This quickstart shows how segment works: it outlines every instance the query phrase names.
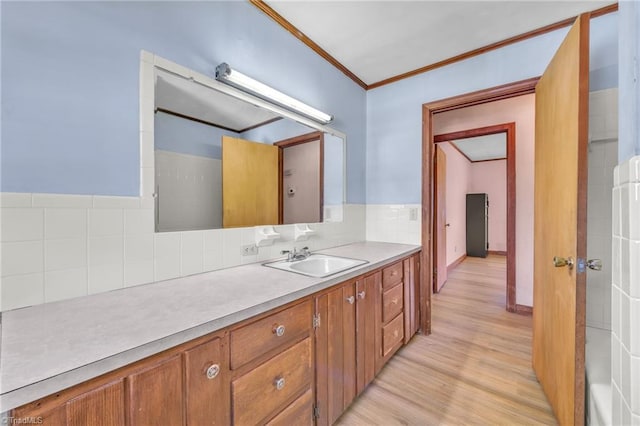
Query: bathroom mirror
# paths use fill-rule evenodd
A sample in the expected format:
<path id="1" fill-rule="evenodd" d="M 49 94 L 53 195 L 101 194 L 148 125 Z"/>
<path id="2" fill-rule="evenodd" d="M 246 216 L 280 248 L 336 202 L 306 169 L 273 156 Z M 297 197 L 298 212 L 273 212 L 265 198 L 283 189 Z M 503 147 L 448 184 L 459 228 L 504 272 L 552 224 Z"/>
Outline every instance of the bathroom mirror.
<path id="1" fill-rule="evenodd" d="M 341 221 L 345 182 L 345 142 L 343 138 L 303 124 L 214 88 L 217 83 L 205 84 L 188 77 L 156 67 L 155 82 L 154 129 L 156 232 L 179 231 L 332 221 Z"/>

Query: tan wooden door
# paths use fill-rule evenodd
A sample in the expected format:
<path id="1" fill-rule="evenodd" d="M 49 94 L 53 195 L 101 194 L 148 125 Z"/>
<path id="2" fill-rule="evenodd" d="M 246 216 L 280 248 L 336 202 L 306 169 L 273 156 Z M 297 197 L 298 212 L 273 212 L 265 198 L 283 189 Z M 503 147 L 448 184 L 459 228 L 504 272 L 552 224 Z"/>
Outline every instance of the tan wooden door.
<path id="1" fill-rule="evenodd" d="M 435 238 L 436 279 L 434 281 L 434 292 L 439 292 L 447 280 L 446 237 L 446 155 L 440 146 L 436 145 L 435 168 L 435 200 L 434 207 L 435 221 L 434 226 L 437 228 L 434 230 Z"/>
<path id="2" fill-rule="evenodd" d="M 580 264 L 586 253 L 586 217 L 588 110 L 589 22 L 588 15 L 579 16 L 536 86 L 535 153 L 534 272 L 533 346 L 533 367 L 560 425 L 584 424 L 585 278 L 584 268 Z M 563 265 L 560 258 L 573 259 L 575 266 Z"/>
<path id="3" fill-rule="evenodd" d="M 278 147 L 237 138 L 222 136 L 222 178 L 223 228 L 278 224 L 279 194 L 279 151 Z"/>

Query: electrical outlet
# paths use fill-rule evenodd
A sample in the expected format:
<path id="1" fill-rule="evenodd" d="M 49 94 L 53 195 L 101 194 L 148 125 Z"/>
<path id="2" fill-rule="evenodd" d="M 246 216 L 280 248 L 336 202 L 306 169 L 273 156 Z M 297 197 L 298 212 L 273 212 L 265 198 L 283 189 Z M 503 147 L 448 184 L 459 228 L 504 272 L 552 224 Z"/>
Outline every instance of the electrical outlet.
<path id="1" fill-rule="evenodd" d="M 457 252 L 457 246 L 454 246 L 454 252 Z"/>
<path id="2" fill-rule="evenodd" d="M 249 244 L 251 245 L 246 245 L 242 246 L 241 251 L 242 256 L 250 256 L 257 255 L 258 253 L 258 249 L 257 245 L 253 244 Z"/>
<path id="3" fill-rule="evenodd" d="M 416 208 L 410 208 L 409 213 L 409 220 L 412 221 L 417 221 L 418 211 L 418 209 Z"/>

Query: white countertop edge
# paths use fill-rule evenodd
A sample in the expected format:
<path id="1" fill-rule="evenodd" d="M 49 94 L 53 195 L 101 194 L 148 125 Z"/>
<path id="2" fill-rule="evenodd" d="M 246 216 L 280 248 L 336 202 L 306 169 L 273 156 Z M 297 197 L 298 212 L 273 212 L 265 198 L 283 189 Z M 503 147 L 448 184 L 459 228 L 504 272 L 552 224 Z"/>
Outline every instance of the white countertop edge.
<path id="1" fill-rule="evenodd" d="M 350 270 L 332 276 L 326 280 L 299 291 L 289 293 L 260 304 L 224 317 L 218 318 L 203 324 L 131 349 L 32 384 L 0 394 L 0 413 L 2 413 L 84 382 L 179 345 L 209 334 L 286 304 L 321 291 L 337 284 L 362 275 L 411 255 L 420 251 L 421 245 L 381 261 L 365 264 Z M 331 250 L 327 249 L 319 252 Z"/>

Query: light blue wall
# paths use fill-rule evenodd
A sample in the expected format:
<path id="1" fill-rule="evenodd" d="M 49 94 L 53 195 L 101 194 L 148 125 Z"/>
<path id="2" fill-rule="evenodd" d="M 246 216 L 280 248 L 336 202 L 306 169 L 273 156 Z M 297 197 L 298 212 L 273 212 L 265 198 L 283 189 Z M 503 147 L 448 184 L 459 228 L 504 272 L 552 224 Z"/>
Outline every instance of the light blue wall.
<path id="1" fill-rule="evenodd" d="M 161 112 L 156 112 L 154 119 L 154 139 L 155 149 L 179 153 L 199 156 L 217 159 L 221 159 L 222 136 L 241 137 L 238 133 L 221 129 L 216 127 L 197 122 Z"/>
<path id="2" fill-rule="evenodd" d="M 1 20 L 2 80 L 2 155 L 1 191 L 117 195 L 137 195 L 139 186 L 138 89 L 140 49 L 146 50 L 200 72 L 212 75 L 217 64 L 226 61 L 239 70 L 288 94 L 334 115 L 336 119 L 332 126 L 348 135 L 348 202 L 363 203 L 365 198 L 365 174 L 366 92 L 246 1 L 224 2 L 3 2 Z"/>
<path id="3" fill-rule="evenodd" d="M 567 32 L 565 28 L 514 44 L 404 80 L 369 91 L 367 97 L 367 204 L 421 203 L 421 160 L 422 104 L 429 102 L 529 78 L 541 75 Z M 591 20 L 591 58 L 592 90 L 617 86 L 617 13 L 613 13 Z"/>
<path id="4" fill-rule="evenodd" d="M 640 3 L 636 1 L 620 1 L 619 6 L 620 21 L 619 42 L 619 154 L 619 162 L 621 163 L 635 155 L 640 155 L 640 85 L 638 81 L 640 77 L 640 29 Z"/>

